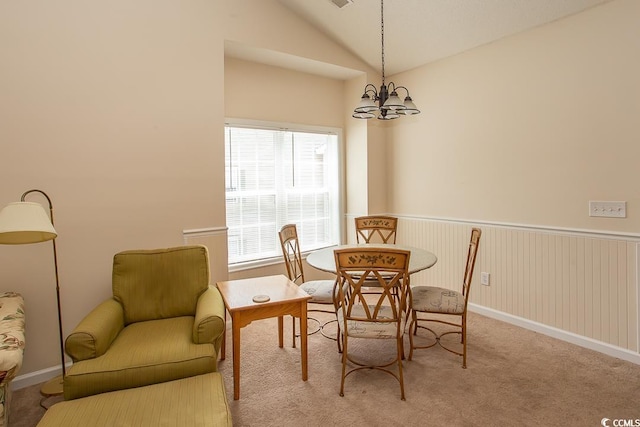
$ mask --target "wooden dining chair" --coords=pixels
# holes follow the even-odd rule
[[[398,219],[390,216],[376,215],[371,216],[363,216],[355,218],[356,239],[357,243],[372,243],[395,244],[396,239]],[[364,286],[369,288],[373,288],[372,292],[376,292],[379,286],[376,280],[372,280]]]
[[[467,343],[467,309],[469,296],[479,243],[481,235],[481,230],[473,227],[468,248],[465,269],[462,279],[462,287],[461,292],[448,288],[417,285],[410,288],[409,293],[409,307],[412,320],[409,326],[410,350],[408,360],[412,359],[414,349],[430,348],[438,344],[447,351],[462,356],[462,367],[466,369]],[[461,334],[462,350],[455,350],[442,343],[441,337],[451,334]],[[417,334],[418,329],[424,329],[430,332],[435,338],[434,342],[427,345],[418,345],[414,342],[414,338]],[[442,324],[454,327],[439,333],[425,325],[430,322]],[[452,319],[452,317],[460,319],[458,320]]]
[[[314,305],[308,312],[315,312],[334,313],[334,294],[335,280],[320,280],[306,281],[304,274],[303,263],[297,231],[296,224],[288,224],[283,226],[279,232],[279,237],[288,278],[313,297],[307,302]],[[310,317],[308,319],[317,323],[318,328],[310,333],[312,334],[319,331],[326,337],[332,339],[338,339],[324,333],[324,328],[328,323],[336,322],[336,318],[323,323],[314,318]],[[293,346],[295,349],[296,327],[295,318],[293,318]]]
[[[400,385],[401,399],[405,400],[402,360],[404,355],[403,346],[403,337],[405,326],[405,310],[409,281],[409,267],[410,251],[388,248],[348,248],[334,251],[338,282],[336,308],[342,352],[342,369],[340,391],[340,396],[344,396],[345,378],[352,373],[364,369],[376,369],[387,373],[396,378]],[[395,358],[388,362],[365,363],[362,355],[351,354],[350,340],[355,339],[382,339],[395,341],[396,349]],[[364,284],[372,278],[377,281],[381,291],[375,294],[363,292]],[[366,354],[364,358],[375,359],[375,354]],[[400,298],[394,296],[395,288]],[[392,370],[393,365],[397,365],[397,370]]]
[[[390,216],[363,216],[355,218],[356,239],[357,243],[385,243],[396,244],[396,238],[398,219]]]

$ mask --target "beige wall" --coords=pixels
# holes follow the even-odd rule
[[[223,45],[219,31],[211,24],[221,9],[212,2],[64,2],[1,2],[0,7],[0,99],[1,205],[18,200],[23,191],[36,187],[48,193],[54,202],[60,275],[64,331],[68,333],[92,307],[109,295],[112,254],[125,249],[182,245],[182,230],[224,224],[222,168],[212,167],[212,162],[223,154],[222,136],[223,106],[217,95],[222,92],[222,69]],[[0,246],[0,288],[21,292],[25,298],[27,324],[23,374],[59,365],[53,262],[49,243],[17,247]]]
[[[389,211],[400,214],[639,233],[640,229],[640,195],[638,191],[640,148],[640,78],[640,2],[633,0],[617,0],[562,20],[493,43],[392,78],[410,88],[414,100],[422,110],[421,114],[392,127],[389,141],[390,161]],[[589,218],[588,200],[627,201],[627,219]]]
[[[261,64],[225,57],[225,115],[229,118],[247,119],[340,128],[344,127],[343,103],[342,98],[345,85],[343,81]]]
[[[55,206],[64,331],[67,335],[87,312],[110,294],[112,256],[120,250],[174,246],[190,242],[207,242],[212,259],[213,277],[227,276],[220,268],[219,257],[226,256],[225,239],[216,234],[184,238],[183,230],[225,229],[223,143],[225,75],[224,44],[228,40],[364,70],[362,63],[273,0],[247,0],[131,2],[118,0],[107,2],[0,2],[0,157],[0,207],[17,200],[26,189],[39,188],[49,193]],[[59,365],[53,262],[49,243],[0,248],[0,290],[18,291],[25,297],[27,314],[26,349],[21,375],[35,374]],[[284,98],[300,108],[300,99],[293,96]],[[344,123],[344,112],[331,118]],[[326,86],[337,92],[335,81]]]

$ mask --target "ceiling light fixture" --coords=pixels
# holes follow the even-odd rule
[[[388,87],[385,83],[385,67],[384,44],[384,0],[381,0],[381,30],[382,84],[378,92],[374,85],[369,83],[365,86],[364,91],[359,104],[354,110],[352,117],[362,119],[368,119],[376,117],[375,113],[378,112],[377,118],[381,120],[389,120],[398,118],[401,115],[412,115],[420,113],[409,94],[408,88],[401,86],[396,86],[394,82],[389,82]],[[403,102],[399,97],[397,92],[400,88],[406,91],[406,96]]]
[[[340,8],[343,8],[352,4],[353,2],[353,0],[331,0],[333,4]]]

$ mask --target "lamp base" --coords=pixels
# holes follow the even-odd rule
[[[48,406],[45,406],[45,401],[50,398],[56,396],[61,396],[63,393],[63,376],[59,375],[44,383],[40,388],[40,392],[43,397],[40,402],[40,404],[43,408],[48,409]]]

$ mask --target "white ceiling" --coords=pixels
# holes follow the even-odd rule
[[[385,75],[393,75],[450,56],[522,31],[530,29],[585,10],[612,0],[384,0]],[[379,0],[353,0],[352,4],[339,8],[330,0],[277,0],[282,4],[323,32],[377,70],[381,70],[381,26],[380,17],[381,5]],[[284,55],[277,57],[245,47],[229,44],[226,52],[232,56],[307,71],[319,64],[306,64]],[[325,69],[318,73],[336,77],[347,78],[353,76],[343,70]]]

